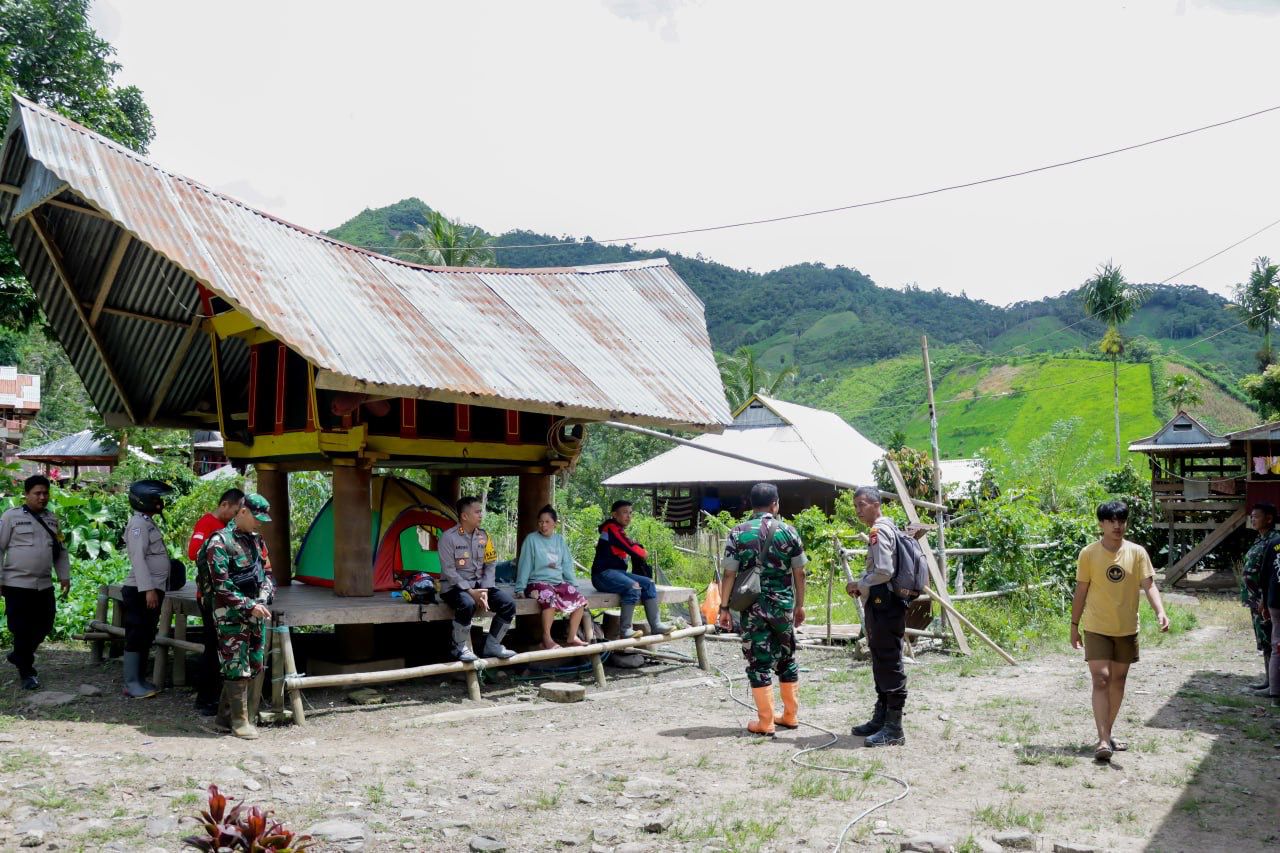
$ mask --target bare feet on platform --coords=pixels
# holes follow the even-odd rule
[[[583,647],[590,644],[586,641],[576,636],[568,640],[568,645],[572,647]]]
[[[541,643],[543,650],[552,650],[561,648],[562,647],[551,638],[544,638]]]

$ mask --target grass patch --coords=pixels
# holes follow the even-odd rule
[[[731,853],[755,853],[770,842],[776,839],[784,823],[783,819],[767,820],[735,818],[730,819],[720,818],[715,820],[691,824],[677,824],[671,831],[672,838],[681,841],[704,841],[714,839],[719,847]]]
[[[538,810],[548,810],[556,808],[560,804],[564,789],[564,785],[562,784],[557,786],[554,792],[543,791],[538,793],[531,804],[531,809]]]
[[[53,810],[62,810],[72,803],[71,798],[58,788],[54,786],[44,786],[32,792],[29,801],[32,805],[40,809]]]
[[[1257,707],[1258,700],[1243,696],[1213,693],[1199,690],[1185,688],[1178,691],[1178,696],[1218,707],[1238,709]]]
[[[45,762],[45,756],[41,753],[29,750],[19,749],[3,753],[0,757],[0,772],[11,773],[29,769],[39,766]]]
[[[380,805],[386,801],[386,795],[385,786],[381,780],[375,784],[366,786],[364,791],[365,799],[370,805]]]
[[[974,813],[975,820],[991,828],[1001,830],[1016,827],[1024,828],[1036,833],[1043,829],[1045,817],[1043,812],[1031,811],[1020,809],[1011,800],[1000,806],[986,806],[976,809]]]

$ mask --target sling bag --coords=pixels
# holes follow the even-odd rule
[[[760,566],[767,553],[772,537],[772,531],[768,528],[767,518],[762,518],[760,533],[761,548],[756,557],[747,567],[740,566],[729,597],[728,606],[731,610],[742,612],[749,610],[756,602],[760,594]]]

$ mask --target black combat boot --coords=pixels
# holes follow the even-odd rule
[[[866,738],[863,745],[870,747],[905,745],[905,736],[901,725],[903,713],[902,709],[887,709],[885,713],[884,726],[876,733]]]
[[[863,724],[853,727],[851,731],[852,735],[865,737],[879,732],[884,725],[886,710],[886,706],[883,699],[878,699],[875,704],[873,714],[870,720]]]
[[[1248,685],[1248,689],[1266,695],[1271,694],[1268,675],[1271,656],[1270,651],[1264,651],[1264,663],[1262,679],[1260,683]]]

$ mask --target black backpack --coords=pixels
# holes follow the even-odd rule
[[[894,573],[890,581],[890,586],[895,594],[908,601],[916,598],[927,590],[929,579],[929,569],[927,561],[919,542],[904,531],[895,530]]]

